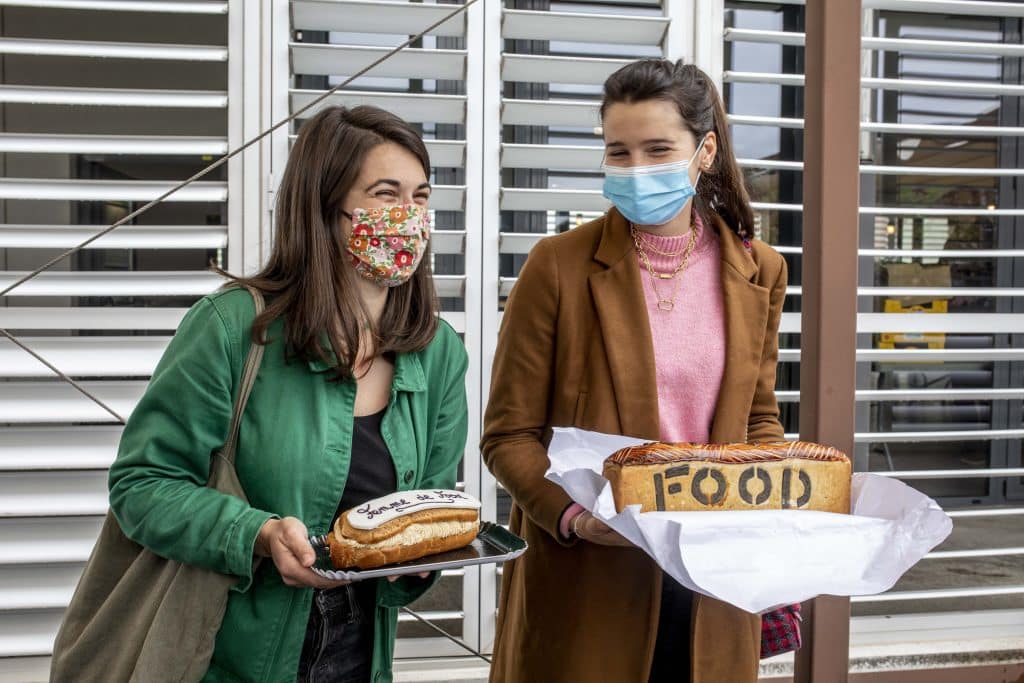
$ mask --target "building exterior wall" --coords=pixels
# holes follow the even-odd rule
[[[888,656],[899,666],[932,666],[970,651],[1012,662],[1024,630],[1024,578],[1019,523],[1024,511],[1023,447],[1024,131],[1021,31],[1024,3],[957,2],[938,10],[931,3],[878,0],[864,3],[862,70],[856,467],[901,478],[939,500],[955,517],[952,537],[884,595],[853,599],[851,666],[866,671]],[[799,435],[803,121],[804,9],[798,2],[671,0],[598,1],[483,0],[329,99],[330,103],[383,105],[420,126],[434,159],[435,269],[444,315],[463,336],[469,353],[470,437],[461,478],[464,488],[484,500],[484,518],[506,522],[510,500],[481,464],[476,447],[502,305],[530,248],[545,235],[567,230],[603,211],[597,107],[604,77],[633,58],[657,56],[695,60],[720,82],[753,199],[759,237],[784,253],[791,268],[778,385],[786,432]],[[458,6],[450,4],[234,0],[165,4],[171,11],[108,9],[40,8],[0,4],[0,288],[154,197],[144,181],[181,181],[298,109]],[[185,309],[220,281],[205,270],[210,261],[249,273],[265,259],[273,224],[273,197],[297,123],[290,122],[193,187],[95,245],[57,264],[50,272],[0,300],[0,324],[127,416]],[[112,417],[5,340],[0,343],[0,679],[22,680],[44,670],[53,636],[106,509],[106,468],[114,456],[119,429]],[[492,649],[499,567],[486,566],[448,574],[414,609],[482,653]],[[467,654],[409,617],[400,624],[399,658],[410,659]],[[790,671],[784,658],[766,663],[766,673]],[[71,96],[93,104],[62,105]]]

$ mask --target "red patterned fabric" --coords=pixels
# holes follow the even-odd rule
[[[801,643],[800,624],[802,620],[800,611],[801,607],[799,603],[771,611],[762,615],[761,659],[800,649]]]

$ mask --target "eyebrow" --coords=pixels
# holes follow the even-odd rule
[[[367,191],[371,190],[378,185],[385,184],[393,187],[397,189],[401,188],[401,183],[397,180],[393,179],[383,178],[377,180],[367,187]],[[416,190],[428,189],[432,189],[430,182],[424,182],[417,187]]]
[[[655,139],[650,139],[642,141],[642,144],[674,144],[674,141],[670,139],[657,138]],[[625,143],[617,141],[612,141],[614,142],[607,143],[606,147],[625,146]]]

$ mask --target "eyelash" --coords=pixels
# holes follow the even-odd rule
[[[672,150],[667,147],[656,147],[648,150],[649,153],[654,154],[663,154],[668,152]],[[617,151],[606,154],[609,158],[619,158],[627,155],[628,153],[624,151]]]
[[[375,196],[389,195],[390,196],[396,196],[395,192],[391,190],[381,190],[377,192],[376,191]],[[414,196],[414,199],[418,199],[429,200],[430,196],[429,194],[421,193]]]

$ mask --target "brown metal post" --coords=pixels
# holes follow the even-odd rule
[[[833,445],[853,457],[855,424],[857,276],[859,173],[859,141],[861,0],[806,0],[804,201],[799,429],[801,438]],[[804,645],[795,658],[794,683],[830,683],[847,680],[849,655],[849,599],[822,596],[808,604],[803,625]]]

